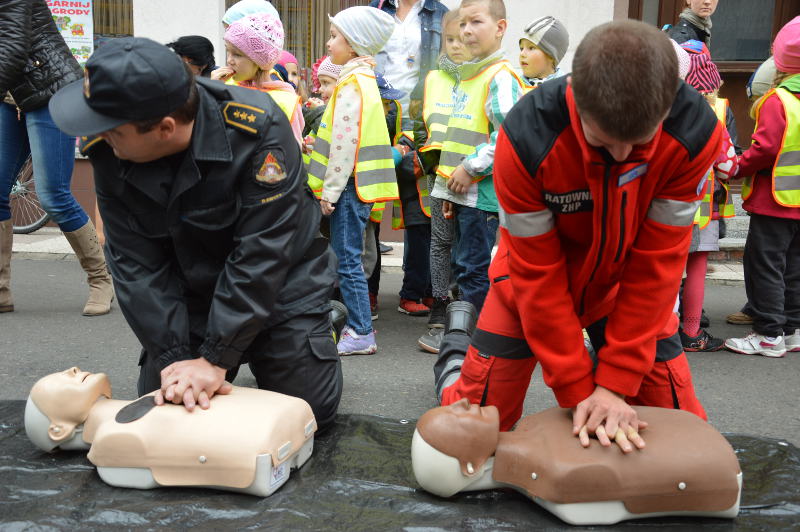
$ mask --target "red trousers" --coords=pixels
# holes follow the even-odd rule
[[[523,404],[537,360],[525,342],[522,326],[515,305],[510,283],[502,281],[492,284],[477,323],[477,327],[465,357],[458,380],[442,391],[442,405],[448,405],[466,396],[471,403],[496,406],[500,413],[500,431],[509,431],[520,418],[523,410]],[[657,349],[666,361],[656,361],[650,373],[646,375],[636,396],[627,398],[627,402],[634,405],[677,408],[694,413],[705,420],[707,416],[694,391],[690,369],[676,332],[674,336],[657,342]]]

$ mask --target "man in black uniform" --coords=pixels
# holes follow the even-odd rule
[[[87,61],[85,78],[62,89],[51,99],[50,108],[57,126],[70,134],[83,136],[82,149],[92,161],[99,206],[107,238],[106,252],[121,310],[143,346],[138,390],[141,395],[157,389],[156,403],[168,401],[207,408],[214,393],[227,393],[226,375],[233,377],[240,364],[248,361],[260,388],[300,397],[311,405],[321,430],[333,421],[342,392],[341,366],[331,331],[329,299],[335,278],[335,262],[326,241],[319,235],[320,211],[308,186],[300,149],[283,111],[264,93],[192,77],[179,57],[166,47],[144,38],[125,38],[106,43]]]

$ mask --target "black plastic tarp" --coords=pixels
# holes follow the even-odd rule
[[[0,530],[147,529],[158,528],[316,530],[575,530],[514,491],[502,490],[464,494],[446,500],[428,494],[416,486],[410,463],[410,445],[414,423],[368,416],[342,415],[330,433],[316,439],[313,457],[279,490],[267,499],[202,489],[163,489],[144,491],[109,487],[103,483],[83,452],[44,453],[34,448],[25,435],[23,423],[24,401],[0,401]],[[706,530],[800,530],[800,449],[778,440],[738,435],[726,435],[737,453],[744,475],[742,509],[737,520],[674,518],[650,519],[626,522],[603,530],[628,530],[648,527],[663,530],[690,530],[702,527]]]

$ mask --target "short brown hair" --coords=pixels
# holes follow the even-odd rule
[[[187,65],[184,65],[190,76],[190,87],[189,96],[186,102],[180,107],[168,115],[150,119],[132,122],[139,134],[147,133],[156,127],[162,120],[168,116],[174,118],[178,123],[185,124],[192,122],[196,117],[199,106],[199,96],[197,86],[194,75],[192,75]]]
[[[474,4],[485,4],[487,7],[490,15],[496,20],[506,19],[507,14],[504,0],[463,0],[460,6],[462,8]]]
[[[652,26],[638,21],[626,20],[607,23],[592,29],[584,38],[576,50],[572,65],[572,88],[579,113],[587,115],[607,134],[621,141],[633,141],[641,139],[653,131],[664,118],[673,104],[679,84],[677,55],[666,34]]]

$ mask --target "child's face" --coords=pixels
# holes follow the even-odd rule
[[[445,27],[445,53],[456,65],[471,60],[471,54],[462,41],[461,36],[460,20],[453,20]]]
[[[288,75],[288,79],[295,87],[299,87],[300,78],[298,65],[295,63],[288,63],[284,65],[287,71]]]
[[[715,106],[718,98],[718,90],[715,90],[715,91],[707,93],[703,93],[703,96],[712,108]]]
[[[520,63],[524,75],[529,78],[543,78],[553,73],[555,69],[551,58],[529,40],[522,38],[519,43],[520,49]]]
[[[349,43],[344,36],[335,26],[331,25],[330,30],[330,38],[327,42],[327,50],[332,62],[337,65],[343,65],[353,57],[356,55]]]
[[[320,91],[321,99],[327,104],[331,97],[334,91],[337,81],[337,80],[329,76],[323,75],[318,76],[321,88]]]
[[[234,72],[233,79],[236,81],[246,81],[254,79],[258,75],[259,67],[252,61],[240,50],[232,44],[225,42],[227,59],[226,63]]]
[[[506,19],[497,20],[490,14],[488,2],[479,2],[460,8],[461,22],[461,38],[467,49],[474,58],[484,58],[498,50],[507,27]]]

